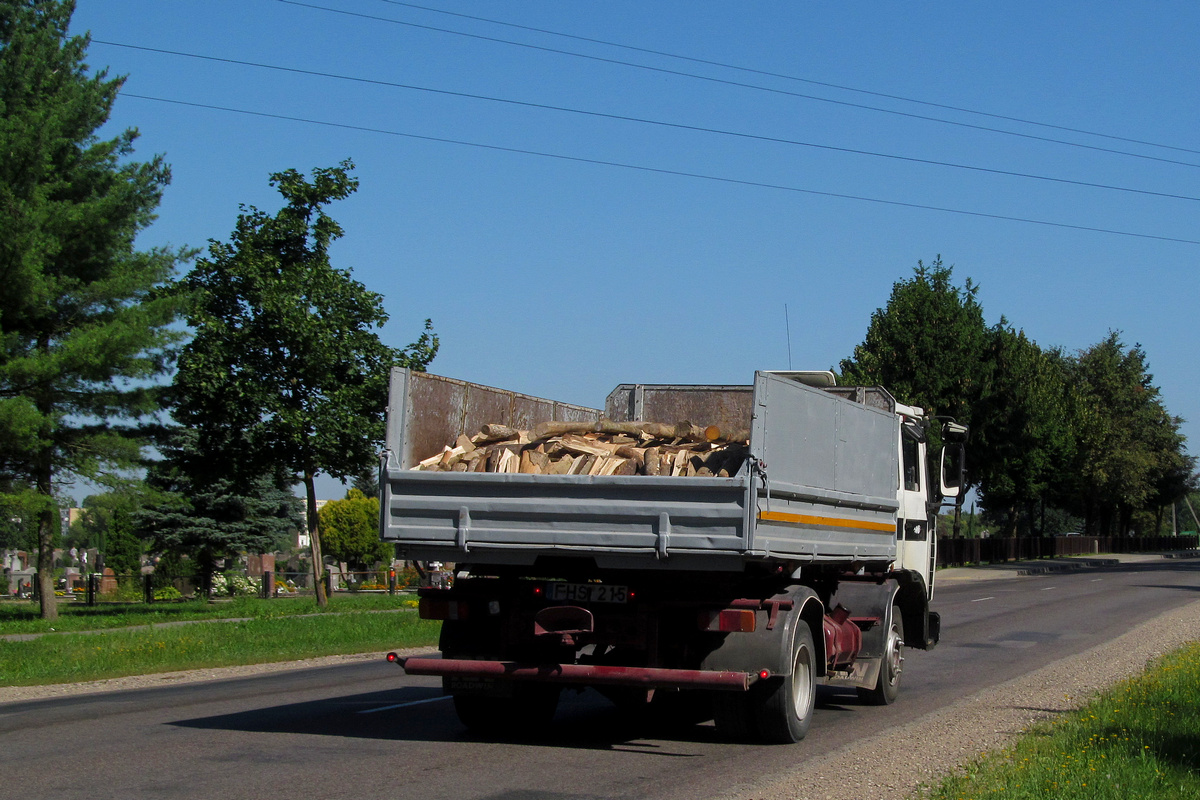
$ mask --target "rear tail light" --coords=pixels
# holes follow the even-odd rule
[[[756,628],[756,618],[755,611],[747,609],[725,609],[718,611],[706,611],[700,613],[698,621],[700,629],[715,632],[754,632]]]

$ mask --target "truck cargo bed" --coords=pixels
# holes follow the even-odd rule
[[[684,409],[695,424],[749,429],[751,457],[733,477],[537,475],[415,471],[412,466],[488,422],[527,428],[549,420],[598,420],[599,411],[397,368],[392,374],[386,459],[382,473],[381,536],[399,545],[403,558],[534,567],[540,559],[583,558],[603,569],[740,570],[751,561],[878,563],[894,559],[897,515],[895,460],[898,421],[885,409],[809,386],[784,373],[757,372],[753,386],[715,387],[621,386],[608,398],[608,417],[642,415],[642,419],[676,423],[660,416]]]

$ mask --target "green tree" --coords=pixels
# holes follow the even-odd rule
[[[96,133],[107,120],[123,79],[109,78],[104,70],[90,75],[84,59],[89,39],[67,34],[74,3],[49,0],[5,0],[0,5],[0,257],[0,441],[0,471],[32,486],[24,501],[36,506],[40,595],[45,619],[58,616],[52,581],[53,553],[58,525],[54,496],[56,484],[72,475],[102,481],[136,464],[141,452],[143,425],[158,408],[151,384],[166,366],[167,351],[179,334],[170,326],[177,316],[178,300],[159,292],[185,251],[135,249],[135,237],[151,223],[170,172],[160,157],[142,164],[128,161],[137,133],[131,129],[103,141]]]
[[[351,488],[344,499],[328,502],[319,511],[321,531],[326,554],[339,562],[344,562],[354,571],[364,571],[380,561],[390,561],[395,548],[379,539],[379,498],[368,497],[358,489]]]
[[[367,465],[354,475],[351,481],[351,486],[359,491],[366,497],[379,497],[380,493],[379,470],[379,465],[376,463]]]
[[[1019,516],[1024,509],[1027,516],[1052,484],[1060,480],[1074,445],[1067,409],[1069,399],[1060,355],[1056,351],[1046,352],[1003,319],[989,333],[984,353],[985,382],[975,411],[971,445],[971,461],[983,504],[993,518],[1004,520],[1004,535],[1017,536]]]
[[[382,344],[375,330],[388,319],[379,296],[331,265],[327,248],[343,234],[340,225],[324,212],[325,205],[350,195],[358,187],[349,160],[337,167],[315,169],[310,181],[293,169],[274,174],[269,181],[282,195],[286,205],[274,215],[244,206],[229,244],[215,241],[181,285],[190,299],[187,319],[196,334],[181,356],[175,384],[175,418],[198,431],[200,451],[229,454],[225,462],[258,473],[281,467],[305,485],[307,515],[318,604],[326,604],[314,480],[321,472],[342,480],[357,473],[378,451],[382,440],[388,373],[395,363],[423,367],[435,356],[438,343],[427,320],[424,336],[407,350],[397,351]]]
[[[143,502],[144,494],[139,487],[87,496],[83,502],[83,512],[68,534],[69,543],[81,549],[96,547],[100,552],[100,562],[93,566],[111,568],[117,575],[130,575],[139,572],[145,548],[134,529],[133,519]]]
[[[211,586],[211,574],[217,562],[245,552],[262,554],[284,548],[291,532],[302,527],[299,502],[288,489],[286,477],[279,469],[275,473],[234,477],[216,467],[197,450],[197,433],[188,429],[176,429],[161,448],[163,459],[149,466],[146,483],[157,493],[137,514],[135,522],[140,535],[151,541],[155,551],[168,555],[169,563],[184,555],[192,558],[203,586]]]
[[[105,554],[105,566],[112,569],[116,575],[124,576],[129,575],[136,576],[140,575],[145,547],[143,543],[134,532],[133,515],[129,508],[120,507],[115,510],[107,539],[107,550]]]
[[[0,549],[35,550],[37,545],[36,532],[37,507],[36,494],[27,486],[14,485],[9,483],[0,492]],[[31,498],[36,502],[30,503]]]
[[[1133,513],[1156,507],[1168,500],[1164,494],[1185,492],[1187,486],[1181,478],[1172,490],[1173,472],[1190,472],[1190,463],[1184,451],[1185,440],[1179,429],[1180,420],[1167,413],[1147,366],[1146,354],[1138,344],[1126,349],[1118,332],[1112,332],[1102,341],[1067,361],[1068,377],[1075,391],[1077,439],[1073,470],[1077,480],[1074,497],[1065,499],[1086,518],[1088,532],[1125,534],[1130,531]]]
[[[841,382],[854,385],[882,385],[903,402],[923,407],[932,414],[954,417],[959,423],[972,424],[974,408],[982,390],[984,350],[988,333],[977,298],[978,288],[968,279],[961,288],[953,285],[953,267],[944,266],[940,256],[928,267],[919,261],[913,278],[895,283],[886,307],[873,312],[864,342],[855,347],[852,357],[840,361]]]
[[[912,279],[895,283],[887,306],[873,312],[864,342],[856,347],[851,358],[840,361],[841,382],[854,385],[882,385],[901,401],[922,407],[931,415],[950,417],[963,424],[972,425],[985,378],[984,354],[988,333],[977,297],[978,289],[969,278],[961,288],[953,284],[953,268],[943,265],[940,255],[928,268],[919,260]],[[961,528],[956,521],[953,535],[958,536]],[[936,449],[938,443],[936,430],[932,432]]]

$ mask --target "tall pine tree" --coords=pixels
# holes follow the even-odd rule
[[[158,408],[152,382],[165,368],[178,301],[159,292],[186,253],[160,249],[137,251],[134,238],[152,222],[170,171],[159,156],[143,164],[129,160],[137,134],[132,128],[103,141],[96,134],[108,119],[123,78],[109,78],[104,70],[92,73],[85,61],[88,37],[67,35],[74,3],[49,0],[0,0],[0,232],[0,429],[0,477],[29,484],[24,500],[36,510],[39,578],[43,618],[57,617],[52,581],[53,552],[57,535],[55,493],[62,481],[78,476],[96,480],[137,463],[144,424]]]

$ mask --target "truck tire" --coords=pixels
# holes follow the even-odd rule
[[[724,737],[738,741],[757,741],[765,743],[793,743],[802,740],[809,730],[815,703],[817,660],[811,629],[802,619],[797,619],[791,652],[791,674],[761,680],[744,693],[722,692],[713,693],[713,716],[717,729]]]
[[[872,705],[889,705],[895,701],[899,694],[903,660],[904,627],[900,608],[894,605],[891,610],[891,624],[888,631],[880,668],[875,687],[860,687],[856,690],[861,701]]]
[[[765,680],[751,688],[750,697],[758,740],[768,743],[792,743],[801,741],[809,730],[815,705],[815,691],[818,666],[811,628],[801,619],[797,619],[793,639],[790,675]]]
[[[754,737],[754,730],[750,698],[746,693],[722,692],[713,692],[712,702],[713,719],[718,732],[724,738],[739,742],[751,741]]]
[[[453,693],[453,702],[458,718],[471,732],[492,735],[515,735],[521,737],[540,734],[546,731],[556,713],[560,692],[560,687],[519,683],[513,686],[513,695],[509,697],[498,697],[469,693]]]

